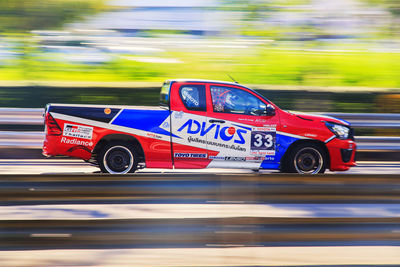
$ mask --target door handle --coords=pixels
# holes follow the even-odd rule
[[[226,122],[223,120],[216,120],[212,119],[208,121],[211,123],[221,123],[222,124]]]

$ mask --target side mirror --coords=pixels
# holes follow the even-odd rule
[[[265,114],[267,116],[273,116],[277,113],[275,113],[275,108],[270,104],[269,103],[266,107]]]

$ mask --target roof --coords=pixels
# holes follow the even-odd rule
[[[169,79],[166,81],[175,82],[200,82],[211,83],[215,83],[231,85],[239,86],[247,88],[247,87],[238,83],[223,81],[215,80],[197,79]],[[250,89],[249,87],[248,89]]]
[[[248,89],[249,90],[253,92],[270,103],[270,101],[263,96],[261,94],[254,90],[238,83],[229,82],[225,81],[212,80],[196,79],[169,79],[164,82],[197,82],[212,83],[216,83],[226,85],[232,85],[237,86]]]

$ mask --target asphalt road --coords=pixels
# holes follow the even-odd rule
[[[270,203],[263,204],[237,201],[221,201],[205,203],[186,203],[181,204],[167,203],[107,203],[97,200],[92,203],[32,203],[28,201],[23,203],[0,206],[0,266],[8,267],[55,266],[102,266],[106,267],[145,266],[206,266],[210,267],[223,266],[332,266],[399,266],[400,260],[399,233],[400,205],[396,203],[357,203],[350,201],[343,203]],[[99,170],[78,160],[0,160],[0,174],[90,174]],[[346,174],[400,174],[400,162],[362,162]],[[53,191],[61,190],[60,195],[71,189],[69,182],[62,182],[47,188],[28,181],[21,181],[21,188],[29,184],[25,192],[42,195],[49,189]],[[157,173],[253,173],[246,170],[209,169],[203,170],[148,170],[139,171],[146,174]],[[160,245],[151,247],[126,245],[136,239],[143,243],[154,242]],[[175,247],[163,247],[159,244],[169,240],[180,241]],[[197,246],[184,243],[192,238],[193,231],[198,233]],[[258,242],[261,232],[267,242]],[[6,187],[10,185],[5,182],[3,192],[10,194]],[[337,187],[343,186],[342,182],[333,180]],[[216,226],[216,221],[224,221],[222,225]],[[281,239],[271,242],[275,235]],[[82,186],[86,181],[75,181]],[[308,243],[297,241],[309,239]],[[152,228],[152,223],[161,224]],[[175,236],[174,231],[181,234]]]
[[[400,260],[400,246],[336,246],[332,247],[316,246],[314,247],[232,247],[226,248],[220,247],[198,248],[122,249],[107,250],[103,249],[74,249],[58,250],[0,251],[0,261],[2,267],[44,267],[65,266],[118,267],[130,267],[134,266],[147,267],[193,267],[197,266],[208,267],[262,267],[266,266],[309,267],[372,267],[381,266],[390,267],[399,266]]]
[[[80,160],[68,159],[50,159],[28,160],[4,160],[0,160],[0,174],[54,174],[77,173],[92,173],[97,172],[100,170]],[[357,162],[358,166],[350,169],[350,170],[342,173],[349,174],[400,174],[400,162]],[[177,170],[155,169],[144,169],[137,172],[154,173],[232,173],[254,173],[250,170],[232,169],[211,169],[189,170]],[[277,173],[277,171],[262,170],[263,173]],[[343,172],[328,172],[327,173],[340,174]]]

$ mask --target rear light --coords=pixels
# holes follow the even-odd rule
[[[62,134],[62,130],[61,129],[54,118],[52,117],[50,113],[47,113],[46,116],[45,121],[46,129],[46,133],[47,135],[58,136]]]

